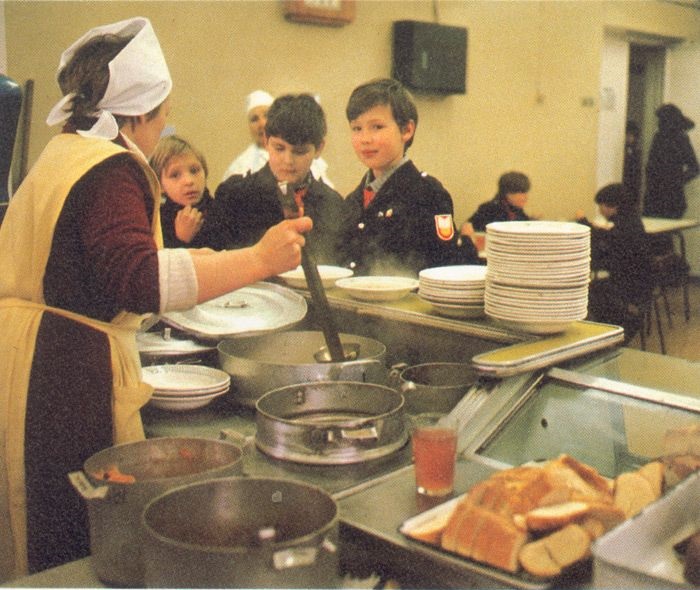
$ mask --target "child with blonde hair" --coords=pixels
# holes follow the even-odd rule
[[[213,200],[206,186],[208,171],[207,163],[203,153],[181,137],[171,135],[160,139],[149,161],[157,175],[161,185],[163,196],[160,209],[164,246],[169,248],[184,247],[200,248],[208,245],[200,231],[205,221],[207,213]]]

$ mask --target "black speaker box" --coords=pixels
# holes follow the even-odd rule
[[[404,20],[393,22],[393,43],[392,76],[410,89],[422,93],[447,94],[466,94],[467,28],[425,22]]]

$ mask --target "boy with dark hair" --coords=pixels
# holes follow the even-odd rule
[[[453,203],[450,195],[437,179],[419,171],[407,156],[406,151],[413,141],[418,118],[417,110],[411,96],[400,83],[392,79],[377,79],[357,87],[350,96],[346,111],[351,130],[353,147],[360,161],[369,168],[358,187],[345,200],[346,213],[342,230],[343,263],[360,275],[416,275],[424,268],[454,264],[479,264],[478,253],[470,238],[457,235],[453,220]]]
[[[612,183],[601,188],[594,197],[600,213],[612,226],[608,229],[591,226],[591,247],[592,267],[597,270],[605,270],[608,274],[607,278],[592,280],[589,290],[589,319],[623,326],[625,330],[625,341],[629,342],[641,327],[641,309],[651,298],[651,275],[649,243],[637,206],[636,200],[622,183]],[[580,222],[591,225],[585,218],[579,218]]]
[[[258,172],[245,176],[235,175],[222,182],[216,190],[214,202],[209,217],[210,225],[201,230],[207,234],[203,238],[215,249],[243,247],[257,242],[267,229],[283,219],[303,214],[313,218],[313,228],[307,237],[307,247],[318,264],[337,264],[337,247],[343,200],[340,194],[315,178],[310,172],[312,162],[322,151],[325,143],[326,123],[324,112],[315,99],[309,94],[281,96],[275,100],[268,111],[265,132],[269,162]]]
[[[486,225],[492,222],[511,221],[526,221],[530,219],[523,209],[527,202],[530,189],[530,180],[523,172],[511,171],[501,175],[498,182],[498,192],[492,199],[481,204],[469,219],[475,231],[486,231]]]

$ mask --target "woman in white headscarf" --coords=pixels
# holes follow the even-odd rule
[[[0,231],[0,322],[3,328],[0,351],[0,582],[88,555],[87,517],[82,501],[68,483],[67,473],[80,469],[87,458],[105,447],[144,438],[139,411],[153,391],[142,381],[135,334],[145,315],[184,308],[297,266],[310,219],[291,220],[274,227],[252,248],[222,252],[163,249],[157,202],[160,194],[157,179],[145,160],[159,138],[170,108],[171,77],[149,20],[136,18],[90,30],[62,54],[57,77],[64,96],[50,113],[47,124],[65,123],[64,130],[50,141],[12,199]]]

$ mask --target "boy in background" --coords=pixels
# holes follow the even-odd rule
[[[284,95],[276,99],[270,107],[265,128],[268,162],[260,171],[244,176],[232,176],[218,186],[210,216],[211,223],[204,231],[207,243],[216,249],[236,248],[256,243],[267,229],[286,218],[307,215],[313,219],[313,228],[307,238],[307,248],[318,264],[337,264],[337,249],[339,226],[342,215],[342,197],[334,190],[315,178],[311,172],[312,163],[321,153],[325,144],[326,120],[322,109],[311,94]]]
[[[346,110],[356,156],[369,168],[359,185],[345,200],[346,214],[343,223],[343,263],[360,275],[416,275],[424,268],[454,264],[479,264],[478,253],[470,237],[457,235],[453,220],[453,203],[450,195],[438,180],[418,170],[405,153],[413,141],[418,118],[417,110],[411,96],[400,83],[392,79],[378,79],[359,86],[352,92]]]
[[[503,173],[499,178],[497,194],[490,200],[481,204],[469,219],[475,231],[486,231],[486,225],[492,222],[511,221],[526,221],[531,218],[525,213],[524,208],[527,203],[530,189],[530,180],[524,173],[515,171]]]

